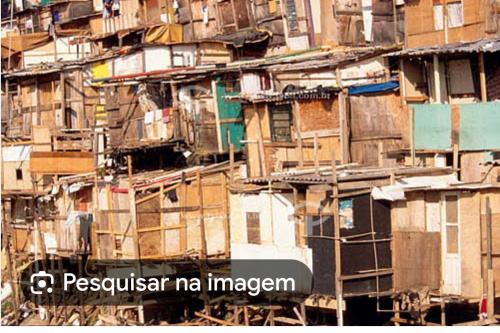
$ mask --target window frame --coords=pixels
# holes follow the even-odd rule
[[[271,142],[280,142],[289,143],[293,142],[293,138],[292,127],[294,126],[293,115],[293,106],[289,103],[277,104],[269,104],[268,109],[269,123],[271,138]],[[288,121],[288,130],[289,132],[286,138],[276,134],[276,129],[285,128],[284,126],[275,126],[275,121]],[[281,113],[285,114],[287,111],[288,115],[288,119],[286,120],[275,119],[273,116],[277,113]],[[278,107],[279,108],[285,106],[289,110],[278,110],[275,108]]]

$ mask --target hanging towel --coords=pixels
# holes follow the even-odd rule
[[[155,116],[154,121],[160,121],[162,118],[162,110],[160,109],[154,111]]]
[[[155,115],[154,111],[148,111],[150,112],[146,112],[144,118],[144,123],[147,124],[152,124],[154,120],[154,113]]]
[[[170,108],[166,108],[162,110],[163,121],[164,123],[168,123],[170,120]]]

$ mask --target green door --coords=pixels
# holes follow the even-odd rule
[[[221,77],[217,77],[216,80],[216,89],[217,103],[220,127],[220,141],[222,144],[222,148],[224,152],[228,151],[227,131],[229,131],[230,142],[234,145],[235,152],[241,150],[242,146],[241,142],[244,138],[244,133],[243,116],[240,102],[225,101],[224,97],[229,96],[234,96],[239,94],[239,92],[232,92],[226,91],[224,83]]]

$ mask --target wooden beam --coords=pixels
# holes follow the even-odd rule
[[[410,145],[411,165],[413,167],[415,167],[416,159],[415,138],[415,120],[414,109],[410,106],[408,106],[409,116],[410,137]]]
[[[207,254],[206,232],[205,227],[204,217],[203,196],[203,192],[202,179],[200,171],[198,170],[196,174],[196,178],[198,195],[199,209],[200,227],[201,249],[201,257],[202,259],[206,258]]]
[[[493,266],[492,249],[493,245],[492,234],[492,214],[490,205],[490,201],[489,197],[486,197],[486,219],[487,253],[487,319],[494,319],[495,309],[495,298],[494,275]]]
[[[293,105],[292,112],[295,128],[297,142],[298,154],[299,164],[299,168],[301,168],[304,166],[303,149],[302,135],[300,125],[300,116],[299,114],[300,106],[298,102],[299,101],[295,101]]]
[[[217,141],[219,153],[223,153],[224,152],[223,145],[223,139],[222,135],[224,135],[221,131],[221,124],[220,113],[218,102],[217,86],[217,82],[214,78],[213,80],[212,78],[211,85],[213,100],[213,105],[215,116],[215,124],[217,136]]]
[[[180,223],[185,227],[180,230],[180,250],[184,252],[185,251],[187,250],[187,227],[186,212],[182,211],[180,213]],[[180,205],[183,206],[187,203],[187,185],[185,181],[184,180],[181,184],[180,193],[181,191],[180,200]]]
[[[341,164],[349,163],[350,148],[349,135],[348,117],[347,108],[347,98],[345,93],[341,91],[338,95],[339,111],[340,133],[340,148],[341,154],[340,158]]]
[[[237,326],[239,325],[225,320],[220,319],[204,314],[200,312],[196,311],[195,314],[197,316],[201,318],[203,318],[221,325],[226,326]]]
[[[404,63],[404,59],[401,58],[399,61],[399,80],[401,92],[401,103],[402,105],[406,105],[406,80]]]
[[[337,326],[343,326],[343,309],[342,305],[343,301],[343,295],[341,275],[341,259],[340,228],[339,200],[338,186],[337,173],[335,153],[333,150],[332,155],[332,183],[333,201],[334,217],[333,221],[334,225],[334,233],[335,241],[334,239],[335,255],[335,294],[337,302],[337,309],[336,313],[337,317]]]
[[[231,144],[229,146],[229,157],[230,161],[229,174],[229,184],[231,185],[233,182],[234,162],[234,146],[235,145]],[[226,183],[225,176],[223,177],[224,181],[224,185]]]
[[[205,225],[204,216],[203,197],[203,193],[202,178],[199,169],[196,173],[196,178],[198,194],[198,200],[200,208],[199,211],[200,231],[201,245],[201,249],[200,258],[202,261],[200,265],[201,284],[202,290],[202,294],[204,305],[205,312],[210,316],[211,312],[208,296],[208,288],[206,280],[206,274],[207,272],[205,266],[206,265],[205,261],[207,257],[207,246]]]
[[[434,88],[435,92],[434,101],[436,103],[442,103],[441,86],[439,66],[439,58],[437,54],[433,55],[433,68]]]
[[[266,164],[265,151],[263,142],[263,138],[261,125],[259,113],[256,105],[254,103],[254,114],[255,114],[257,118],[258,132],[258,140],[260,168],[260,175],[263,176],[268,176]],[[265,105],[266,109],[268,108],[267,104]]]
[[[111,234],[111,244],[112,252],[113,254],[116,249],[116,237],[114,229],[114,213],[110,212],[108,214],[109,227]],[[107,184],[105,188],[108,203],[107,206],[110,211],[112,211],[113,207],[112,193],[109,184]]]
[[[223,203],[224,219],[223,221],[224,225],[225,249],[225,253],[228,258],[230,254],[230,208],[228,202],[228,191],[226,179],[226,175],[222,172],[220,173],[221,181],[221,187],[223,199]],[[232,175],[232,168],[231,166],[230,171]]]
[[[452,147],[453,157],[453,172],[458,175],[459,165],[459,148],[458,144],[454,143]]]
[[[237,15],[234,3],[234,0],[230,0],[231,4],[233,17],[235,26],[236,27],[236,31],[240,30],[239,29],[238,21],[237,18],[238,20],[238,15]]]
[[[63,127],[65,126],[65,119],[64,121],[65,116],[66,104],[65,85],[65,75],[64,71],[60,71],[60,96],[61,110],[62,114],[61,115],[60,114],[61,118],[59,125]],[[57,122],[57,114],[56,117],[56,126],[58,125]]]
[[[480,81],[481,101],[483,102],[487,102],[487,92],[486,79],[485,70],[484,57],[484,53],[480,52],[478,56],[479,58],[479,71]]]
[[[160,226],[162,229],[160,230],[161,234],[160,233],[161,249],[161,253],[166,254],[165,245],[165,230],[162,228],[165,227],[164,222],[164,215],[163,211],[164,205],[164,186],[165,185],[161,184],[160,191],[159,199],[160,201],[159,206],[160,204]]]

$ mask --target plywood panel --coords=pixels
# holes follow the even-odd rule
[[[30,170],[32,173],[47,174],[68,174],[85,173],[94,171],[94,157],[92,153],[78,152],[32,152],[30,156]]]
[[[407,199],[403,201],[397,201],[392,203],[391,212],[393,226],[393,230],[398,231],[426,231],[425,218],[425,208],[424,193],[420,192],[407,192],[405,195]]]
[[[440,289],[441,271],[441,235],[437,232],[424,232],[396,231],[393,234],[394,239],[393,248],[394,287],[396,291],[425,287],[429,287],[434,290]]]
[[[459,200],[460,238],[461,268],[461,296],[478,299],[481,295],[481,277],[480,260],[481,256],[480,239],[480,197],[479,193],[470,193],[462,192]]]

